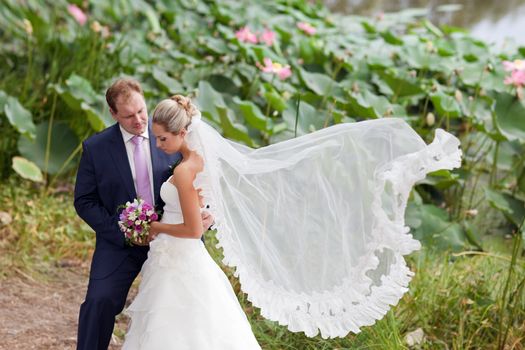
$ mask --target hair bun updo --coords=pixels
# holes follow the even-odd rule
[[[194,115],[198,114],[198,110],[188,97],[181,95],[174,95],[169,98],[162,100],[156,107],[153,113],[153,122],[164,126],[167,131],[177,134],[183,129],[187,129],[191,123]]]
[[[187,115],[190,119],[192,118],[196,111],[195,107],[191,101],[191,99],[185,96],[181,95],[174,95],[169,99],[171,99],[176,102],[181,107],[186,111]]]

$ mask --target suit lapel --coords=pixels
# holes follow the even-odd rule
[[[122,179],[124,185],[127,191],[131,198],[136,198],[136,193],[133,181],[131,170],[129,163],[127,154],[122,135],[120,131],[119,125],[117,122],[112,128],[111,134],[112,133],[111,139],[112,147],[109,148],[109,151],[113,159],[115,165]]]

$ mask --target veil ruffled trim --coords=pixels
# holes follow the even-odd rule
[[[258,151],[225,140],[209,125],[201,121],[199,116],[193,123],[186,139],[189,147],[205,158],[205,169],[197,175],[194,186],[203,189],[201,193],[214,216],[217,232],[218,246],[223,249],[225,264],[234,268],[242,289],[254,306],[260,308],[262,316],[287,327],[292,332],[302,331],[311,338],[320,332],[323,338],[344,337],[350,332],[359,333],[362,326],[371,325],[384,316],[392,305],[396,305],[406,291],[413,274],[407,267],[403,256],[420,248],[420,243],[412,237],[404,221],[404,214],[409,194],[415,183],[425,178],[427,173],[441,169],[452,169],[461,166],[460,142],[456,137],[440,129],[436,130],[435,140],[427,146],[403,120],[392,118],[356,123],[365,124],[372,129],[384,125],[392,125],[408,135],[416,150],[412,152],[404,151],[376,168],[372,179],[375,189],[371,205],[373,226],[359,261],[351,266],[346,266],[346,276],[337,283],[321,291],[294,290],[284,287],[273,280],[263,278],[260,266],[248,263],[242,242],[237,238],[243,232],[235,232],[227,218],[221,186],[221,177],[226,175],[220,170],[223,162],[234,162],[237,170],[244,165],[257,167]],[[319,138],[336,136],[354,128],[354,124],[340,124],[317,132]],[[370,277],[383,261],[388,261],[387,266],[379,269],[386,271],[378,277]],[[289,166],[285,160],[280,159],[276,168]],[[293,142],[279,147],[293,147]],[[236,159],[230,159],[233,153]]]

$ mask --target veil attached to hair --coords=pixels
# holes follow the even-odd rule
[[[235,268],[243,290],[254,306],[260,308],[262,316],[286,326],[293,332],[302,331],[311,338],[320,332],[323,338],[344,337],[350,332],[358,333],[361,326],[370,325],[385,315],[391,305],[395,305],[406,291],[412,274],[402,256],[420,248],[419,242],[413,239],[404,221],[404,214],[409,193],[415,182],[424,178],[427,173],[441,169],[450,169],[461,166],[461,154],[458,138],[438,128],[433,142],[428,146],[403,119],[389,118],[332,126],[313,133],[258,149],[253,149],[225,139],[198,115],[193,118],[186,140],[190,148],[196,150],[205,160],[204,170],[197,175],[194,186],[201,189],[204,200],[215,219],[219,246],[223,248],[225,264]]]

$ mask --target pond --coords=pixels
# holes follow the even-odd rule
[[[483,40],[488,43],[493,43],[500,48],[514,43],[521,46],[525,46],[525,0],[433,0],[429,1],[421,0],[323,0],[332,11],[345,14],[374,15],[383,12],[395,12],[410,8],[428,8],[428,18],[435,24],[445,24],[468,29],[473,36]]]

